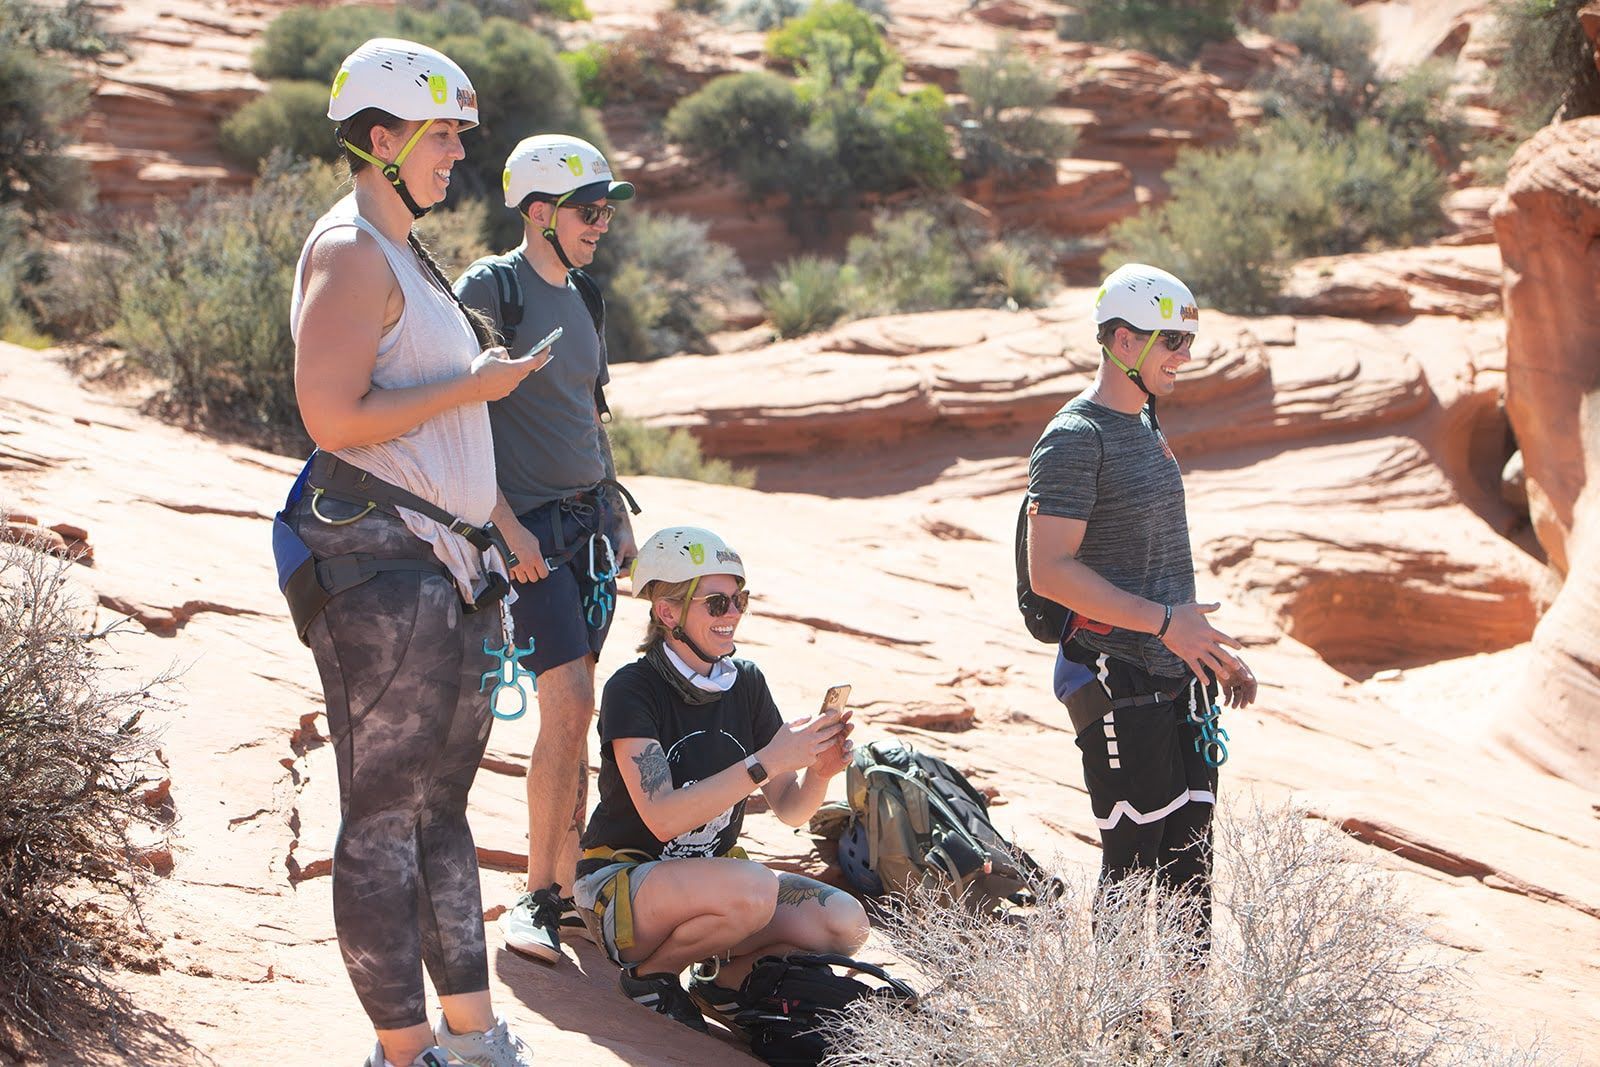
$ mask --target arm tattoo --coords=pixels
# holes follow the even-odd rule
[[[777,901],[778,905],[801,906],[806,900],[815,898],[819,905],[824,905],[831,896],[839,892],[839,890],[805,877],[791,874],[780,874]]]
[[[673,787],[670,766],[664,752],[659,744],[651,741],[642,752],[632,757],[638,771],[641,788],[653,800],[664,787],[669,792]]]

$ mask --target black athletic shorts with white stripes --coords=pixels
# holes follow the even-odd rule
[[[1141,826],[1160,821],[1190,802],[1214,805],[1219,774],[1204,759],[1198,718],[1207,712],[1216,691],[1202,693],[1195,679],[1154,676],[1129,663],[1102,654],[1086,665],[1060,655],[1056,671],[1056,693],[1068,708],[1083,756],[1085,782],[1096,823],[1102,832],[1116,829],[1124,819]]]

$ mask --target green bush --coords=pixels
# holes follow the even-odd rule
[[[89,89],[63,58],[94,56],[111,48],[114,43],[99,25],[95,9],[83,0],[73,0],[60,8],[36,6],[23,0],[0,0],[0,139],[0,205],[16,204],[30,216],[84,207],[90,194],[85,167],[62,151],[73,138],[68,132],[86,108]]]
[[[491,215],[499,212],[483,200],[467,200],[453,207],[435,209],[414,224],[415,231],[447,278],[455,278],[470,264],[492,253],[493,249],[483,237],[491,228]]]
[[[289,8],[270,22],[253,54],[252,69],[257,76],[265,80],[309,81],[329,86],[342,60],[362,42],[373,37],[392,36],[398,34],[397,12],[366,6],[308,7]]]
[[[1468,152],[1470,133],[1461,110],[1452,97],[1453,73],[1451,64],[1444,60],[1433,60],[1419,65],[1380,85],[1374,110],[1390,136],[1395,155],[1411,152],[1432,152],[1452,168],[1461,161]]]
[[[740,0],[729,14],[729,22],[764,32],[772,30],[801,14],[808,5],[809,0]]]
[[[769,320],[780,337],[790,338],[825,329],[844,317],[850,307],[853,272],[837,262],[811,256],[801,256],[778,266],[774,281],[760,288],[758,295]]]
[[[973,281],[972,264],[958,243],[955,229],[926,210],[914,209],[895,214],[883,214],[874,220],[872,233],[851,238],[846,256],[857,277],[855,311],[860,314],[937,310],[960,306]]]
[[[973,294],[976,303],[987,306],[1001,306],[1013,309],[1036,307],[1042,305],[1053,286],[1054,278],[1043,250],[1032,247],[1028,242],[995,240],[982,246],[973,263]]]
[[[1589,5],[1586,0],[1498,0],[1491,6],[1498,31],[1495,51],[1501,62],[1495,73],[1495,96],[1522,132],[1529,133],[1555,119],[1566,120],[1600,113],[1600,72],[1596,69],[1594,49],[1578,18],[1579,11]]]
[[[596,260],[595,273],[606,283],[608,355],[615,362],[652,359],[684,351],[710,352],[709,335],[721,326],[721,308],[748,295],[750,285],[737,258],[728,247],[708,240],[706,224],[678,216],[638,211],[619,215]]]
[[[587,21],[593,17],[583,0],[465,0],[467,6],[483,17],[503,17],[519,23],[526,23],[543,17],[564,21]],[[420,0],[412,5],[421,10],[442,10],[461,5],[464,0]]]
[[[767,71],[722,75],[673,107],[663,125],[667,136],[693,154],[737,175],[753,197],[762,197],[786,187],[785,175],[808,120],[808,111],[791,82]]]
[[[277,155],[249,193],[232,196],[201,196],[184,212],[163,203],[154,222],[131,233],[115,336],[130,355],[167,381],[166,404],[172,413],[199,423],[219,423],[303,442],[293,390],[293,347],[287,314],[295,265],[312,223],[339,197],[340,173],[321,162],[289,163]]]
[[[1076,17],[1063,19],[1060,24],[1060,34],[1067,39],[1084,39],[1139,48],[1164,58],[1188,61],[1208,42],[1229,39],[1235,35],[1235,18],[1241,6],[1240,0],[1080,0]]]
[[[659,12],[653,26],[629,31],[617,39],[590,43],[578,51],[562,54],[561,59],[572,76],[580,99],[587,106],[596,107],[625,102],[645,102],[663,106],[683,96],[689,87],[674,53],[694,48],[688,17],[677,10]]]
[[[1298,258],[1416,242],[1435,235],[1443,224],[1440,202],[1446,183],[1436,166],[1425,157],[1396,155],[1387,131],[1377,121],[1365,120],[1348,136],[1335,136],[1322,124],[1280,118],[1232,149],[1218,152],[1185,152],[1167,176],[1173,196],[1164,206],[1113,227],[1107,267],[1134,260],[1156,263],[1184,278],[1209,303],[1232,311],[1264,310],[1271,305],[1288,264]]]
[[[296,158],[314,158],[332,162],[342,155],[334,133],[334,126],[326,116],[328,105],[328,87],[320,82],[298,81],[278,81],[270,84],[267,92],[246,104],[221,124],[218,143],[228,157],[245,166],[255,168],[277,148]]]
[[[1268,30],[1272,35],[1296,46],[1304,58],[1312,59],[1343,72],[1353,80],[1364,84],[1376,80],[1376,67],[1371,55],[1377,37],[1370,23],[1341,0],[1305,0],[1297,8],[1274,15],[1268,22]]]
[[[876,85],[885,72],[897,61],[878,24],[872,17],[847,0],[824,0],[816,3],[769,34],[766,47],[769,54],[799,68],[809,68],[823,74],[827,84],[838,86],[849,84],[863,89]]]
[[[1070,154],[1077,141],[1077,130],[1051,120],[1040,113],[1054,102],[1055,84],[1029,61],[1017,54],[1008,39],[959,72],[959,87],[968,100],[969,113],[959,126],[964,170],[969,178],[984,174],[1015,175]]]
[[[607,427],[612,446],[617,472],[620,476],[649,475],[747,487],[753,487],[755,478],[752,471],[735,467],[727,460],[705,458],[697,440],[686,430],[653,427],[618,414]]]

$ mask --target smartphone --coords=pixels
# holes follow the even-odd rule
[[[538,353],[549,347],[557,340],[561,337],[564,332],[564,327],[558,325],[546,336],[542,339],[529,350],[528,354],[533,355]]]
[[[843,714],[846,708],[846,704],[852,688],[850,684],[840,684],[829,687],[823,699],[819,714],[826,714],[831,711]]]

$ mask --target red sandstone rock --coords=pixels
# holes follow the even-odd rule
[[[1547,767],[1593,788],[1600,787],[1600,627],[1600,497],[1594,485],[1600,477],[1600,388],[1594,354],[1600,350],[1600,323],[1593,314],[1596,242],[1600,237],[1600,119],[1588,118],[1546,127],[1518,150],[1493,220],[1505,264],[1505,304],[1507,323],[1507,408],[1522,451],[1530,510],[1537,535],[1564,584],[1539,626],[1530,676],[1521,701],[1521,716],[1505,728],[1509,741]]]
[[[1285,286],[1286,309],[1299,314],[1323,314],[1372,319],[1407,314],[1446,314],[1468,319],[1499,311],[1501,275],[1499,249],[1488,245],[1462,249],[1414,248],[1357,255],[1309,259],[1296,264]]]

